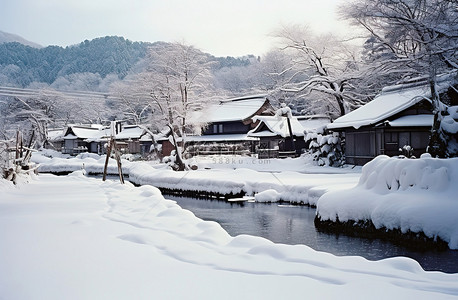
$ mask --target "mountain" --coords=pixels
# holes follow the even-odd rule
[[[49,84],[53,83],[57,78],[78,73],[91,73],[98,74],[103,78],[109,74],[117,74],[119,78],[123,78],[136,63],[145,56],[147,49],[150,44],[136,42],[132,42],[121,37],[111,36],[107,36],[89,41],[87,40],[77,45],[71,46],[65,48],[57,46],[50,46],[39,49],[24,45],[18,42],[13,42],[0,44],[0,85],[5,83],[1,82],[2,75],[8,79],[8,84],[24,87],[28,86],[32,82],[43,82]]]
[[[42,48],[42,46],[38,44],[27,40],[18,35],[13,34],[0,31],[0,44],[4,43],[17,42],[21,44],[35,48]]]
[[[162,42],[149,43],[145,42],[133,42],[122,37],[114,36],[108,36],[84,41],[79,44],[63,48],[59,46],[50,46],[38,48],[23,44],[20,37],[0,32],[0,86],[5,85],[11,86],[26,87],[33,82],[51,84],[61,77],[65,77],[64,81],[69,80],[68,75],[83,73],[88,74],[96,74],[102,78],[112,73],[122,80],[128,73],[136,73],[134,66],[145,57],[149,47],[160,48],[168,43]],[[224,67],[241,66],[249,65],[253,57],[236,58],[232,57],[215,57],[210,54],[206,54],[209,60],[217,62],[214,68],[219,69]],[[15,38],[14,42],[6,42]]]

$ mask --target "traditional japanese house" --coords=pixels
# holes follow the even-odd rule
[[[258,115],[273,115],[275,111],[268,100],[265,95],[256,95],[224,100],[219,102],[209,107],[201,118],[208,124],[201,135],[187,135],[186,140],[188,153],[193,156],[198,155],[227,154],[250,154],[254,152],[259,139],[257,138],[248,136],[248,132],[257,125],[252,118]],[[157,140],[162,144],[162,155],[169,155],[174,148],[168,139],[165,135],[164,138]],[[181,142],[180,138],[177,142]]]
[[[100,154],[103,152],[101,141],[101,137],[108,135],[110,129],[99,125],[72,125],[67,127],[64,134],[64,145],[61,152],[65,154],[76,155],[83,152],[97,153]]]
[[[430,89],[428,83],[423,82],[386,87],[374,100],[359,108],[337,119],[326,127],[330,130],[343,132],[345,137],[345,155],[347,164],[363,165],[378,155],[383,154],[393,156],[402,154],[401,149],[405,146],[413,147],[413,155],[418,156],[425,152],[429,142],[430,133],[433,122],[432,106],[430,100]],[[438,92],[446,92],[450,85],[449,77],[438,77]]]
[[[292,157],[300,155],[305,147],[304,136],[304,129],[303,127],[296,117],[286,118],[288,117],[274,116],[254,116],[253,121],[258,124],[255,128],[248,132],[248,136],[251,137],[259,138],[259,145],[257,149],[258,158],[262,158],[285,157],[290,156]]]

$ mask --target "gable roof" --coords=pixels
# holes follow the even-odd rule
[[[109,127],[81,126],[74,125],[68,127],[65,133],[64,139],[82,139],[86,141],[97,141],[106,140],[111,136],[111,131]],[[119,140],[128,139],[138,139],[145,133],[144,129],[137,125],[124,125],[120,133],[116,134],[115,139]]]
[[[104,128],[104,129],[86,126],[81,126],[73,125],[68,127],[65,133],[64,138],[65,139],[73,139],[77,138],[84,139],[96,140],[100,139],[103,135],[105,135],[109,133],[109,129],[108,128]]]
[[[210,123],[220,122],[237,121],[243,121],[252,118],[256,114],[260,112],[264,105],[270,106],[270,102],[266,97],[266,95],[256,95],[254,96],[250,96],[225,100],[221,101],[217,104],[213,105],[208,111],[207,117],[205,115],[205,120]]]
[[[280,136],[284,138],[289,136],[289,130],[287,121],[287,117],[266,116],[256,116],[252,119],[255,121],[259,120],[260,122],[255,128],[248,132],[248,136],[255,137],[269,137]],[[290,120],[293,136],[304,136],[304,128],[299,122],[297,118],[293,117]]]
[[[365,126],[374,125],[389,118],[398,113],[424,100],[431,101],[427,98],[431,97],[429,85],[423,81],[424,82],[413,84],[408,84],[392,86],[384,88],[381,93],[375,99],[361,107],[337,119],[326,127],[329,129],[335,129],[352,127],[356,129]],[[437,80],[438,90],[441,91],[445,90],[449,85],[450,75],[446,75],[442,76],[438,76]]]
[[[137,125],[124,125],[126,126],[122,126],[122,130],[117,134],[116,133],[115,138],[116,140],[129,139],[140,139],[140,137],[147,131],[141,127]]]

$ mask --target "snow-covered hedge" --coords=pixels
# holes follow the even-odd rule
[[[427,236],[431,238],[439,237],[448,243],[450,248],[458,250],[458,158],[446,159],[431,158],[430,154],[423,154],[420,159],[392,158],[385,156],[379,156],[364,166],[358,185],[352,189],[326,193],[317,202],[317,216],[322,220],[327,220],[343,222],[350,221],[371,221],[376,228],[399,229],[403,232],[422,232]]]
[[[305,142],[309,144],[307,153],[312,155],[314,161],[316,161],[318,165],[323,166],[340,166],[344,163],[343,154],[339,133],[336,132],[332,133],[326,133],[323,127],[312,131],[308,131],[305,138]]]

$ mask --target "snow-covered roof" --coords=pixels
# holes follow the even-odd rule
[[[97,140],[106,135],[110,132],[108,128],[100,129],[92,127],[78,126],[70,126],[71,130],[72,131],[66,131],[68,134],[63,138],[66,139],[71,139],[78,138],[84,139]],[[73,132],[73,134],[70,133]]]
[[[297,118],[299,122],[303,127],[305,131],[310,131],[315,130],[321,127],[325,126],[330,123],[330,120],[329,116],[323,115],[313,115],[309,116],[298,116]]]
[[[267,100],[265,95],[258,95],[254,96],[250,96],[241,98],[237,98],[221,101],[217,104],[211,106],[208,111],[207,115],[205,117],[206,121],[212,123],[219,122],[236,121],[240,121],[248,119],[252,117],[264,104]]]
[[[141,135],[146,131],[139,126],[135,125],[130,125],[132,126],[126,126],[122,127],[122,131],[115,135],[116,140],[117,139],[138,139],[142,136]]]
[[[255,121],[260,120],[259,124],[253,129],[248,132],[248,135],[252,137],[271,137],[275,136],[288,137],[289,135],[289,130],[287,121],[287,117],[266,116],[256,116],[252,119]],[[304,129],[296,117],[290,118],[291,128],[294,136],[304,136]]]
[[[419,115],[411,115],[403,116],[397,119],[387,122],[388,125],[394,127],[408,127],[412,126],[417,127],[430,127],[433,125],[433,121],[434,117],[432,114],[421,114]]]
[[[393,86],[385,88],[382,91],[375,99],[361,107],[337,119],[326,127],[329,129],[336,129],[350,127],[357,129],[363,126],[374,125],[406,109],[431,96],[429,85],[425,83],[418,84],[410,84]],[[449,80],[450,76],[445,76],[441,77],[438,77],[438,90],[440,91],[446,89],[449,85]]]
[[[53,130],[48,130],[47,136],[49,141],[58,141],[63,139],[64,135],[65,134],[64,129],[55,129]]]
[[[111,134],[110,128],[106,127],[94,126],[89,127],[85,126],[78,126],[74,125],[70,127],[72,131],[66,130],[67,134],[63,139],[74,139],[79,138],[83,139],[87,141],[95,141],[106,140]],[[127,125],[122,127],[122,130],[114,137],[118,140],[135,139],[139,139],[144,132],[144,129],[136,125]]]

